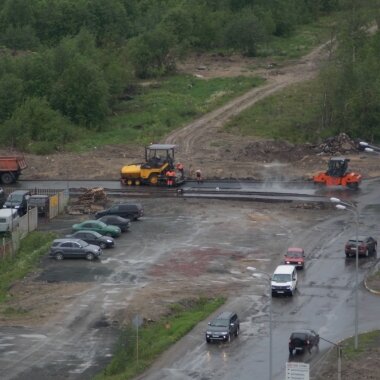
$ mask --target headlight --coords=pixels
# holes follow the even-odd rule
[[[286,264],[290,264],[290,261],[286,261]]]
[[[206,331],[206,335],[212,335],[212,332],[208,331]]]
[[[16,210],[17,209],[21,207],[18,205],[15,206]]]
[[[299,265],[303,264],[301,263],[303,262],[298,262]]]
[[[222,332],[219,334],[224,335],[228,335],[228,332]]]
[[[112,243],[112,240],[111,239],[107,239],[108,244],[109,243]]]

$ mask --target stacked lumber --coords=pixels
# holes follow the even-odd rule
[[[104,205],[107,201],[107,195],[103,187],[98,187],[89,189],[82,188],[83,193],[79,195],[77,199],[71,203],[68,208],[68,213],[72,215],[85,214],[91,214],[104,209]]]

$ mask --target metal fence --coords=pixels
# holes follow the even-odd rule
[[[37,229],[39,220],[37,207],[30,208],[28,207],[27,213],[21,217],[18,225],[12,233],[11,236],[4,236],[0,238],[0,261],[8,257],[13,257],[19,249],[21,240],[29,233]],[[51,189],[41,189],[44,190],[48,190],[44,193],[49,196],[49,211],[48,218],[51,219],[64,212],[69,200],[69,192],[60,190],[59,192]],[[35,189],[34,194],[43,194],[43,191]]]

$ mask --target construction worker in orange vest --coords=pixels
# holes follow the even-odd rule
[[[170,187],[174,186],[175,182],[176,174],[174,170],[173,169],[169,169],[166,173],[167,181],[167,186]]]
[[[180,162],[176,164],[176,169],[180,172],[181,178],[182,179],[184,179],[184,165]]]

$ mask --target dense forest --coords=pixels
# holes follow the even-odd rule
[[[322,127],[348,131],[358,136],[366,126],[365,137],[372,140],[380,137],[377,126],[380,121],[380,84],[379,73],[380,37],[376,31],[370,39],[365,30],[374,19],[373,14],[363,18],[367,4],[353,0],[0,0],[0,120],[1,128],[0,143],[23,150],[44,153],[60,148],[73,139],[78,128],[96,130],[107,128],[106,119],[123,96],[139,79],[164,76],[174,72],[178,59],[193,51],[222,51],[225,55],[233,52],[252,57],[261,54],[271,54],[263,48],[272,37],[286,38],[300,25],[309,23],[328,13],[347,11],[350,15],[338,33],[338,49],[323,75],[326,84],[323,96]]]

